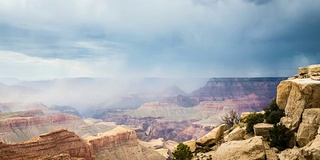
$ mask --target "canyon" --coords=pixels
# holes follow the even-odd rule
[[[2,159],[22,159],[22,157],[29,159],[122,159],[140,159],[145,156],[149,159],[164,159],[169,156],[177,142],[198,139],[204,136],[221,123],[221,116],[227,114],[231,109],[238,112],[259,111],[276,96],[276,85],[285,78],[212,78],[202,87],[190,93],[185,92],[176,86],[170,86],[161,91],[157,90],[151,94],[133,94],[123,95],[121,100],[111,105],[98,107],[92,107],[88,110],[77,111],[77,107],[67,104],[60,104],[48,106],[38,102],[6,102],[0,103],[0,134],[1,146],[0,151]],[[1,86],[4,91],[18,90],[16,97],[29,97],[25,93],[32,94],[40,91],[47,86],[56,86],[50,82],[41,83],[35,82],[37,87],[33,88],[29,81],[26,86],[9,87],[5,85]],[[149,144],[160,138],[161,144],[151,148]],[[89,79],[81,79],[79,83],[73,83],[73,87],[84,84]],[[136,107],[131,106],[126,107],[126,103],[133,103]],[[95,118],[84,118],[84,115],[90,115]],[[108,107],[122,105],[118,108],[110,108]],[[4,99],[9,98],[4,95]]]
[[[240,113],[244,112],[261,111],[272,99],[276,97],[276,87],[284,78],[271,78],[213,78],[208,81],[204,87],[194,91],[189,95],[181,95],[161,98],[161,100],[154,102],[143,103],[139,108],[118,113],[109,113],[99,114],[98,118],[121,125],[128,125],[133,126],[138,134],[139,139],[148,141],[149,140],[157,138],[162,138],[165,140],[184,141],[201,137],[213,128],[221,123],[221,117],[231,111],[229,110],[234,110]]]

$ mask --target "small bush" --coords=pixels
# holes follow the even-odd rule
[[[264,120],[264,114],[258,113],[252,113],[248,115],[245,120],[245,123],[247,123],[246,132],[249,133],[253,133],[254,129],[253,128],[254,125],[258,123],[262,123]]]
[[[191,150],[190,152],[190,147],[186,145],[181,142],[178,145],[176,150],[172,153],[174,157],[173,156],[173,160],[191,160],[193,156]]]
[[[288,148],[288,144],[293,135],[291,132],[288,131],[290,130],[283,125],[277,125],[275,124],[273,129],[269,130],[269,136],[270,134],[269,140],[269,144],[271,147],[275,147],[280,151],[284,150],[284,149]]]
[[[227,126],[227,128],[229,128],[233,126],[234,124],[238,124],[240,121],[240,114],[234,110],[233,109],[229,112],[230,113],[226,115],[222,117],[221,116],[222,123],[226,124]]]

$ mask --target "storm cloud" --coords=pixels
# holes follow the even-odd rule
[[[71,0],[67,1],[59,0],[52,1],[48,0],[0,0],[0,77],[13,77],[23,79],[46,79],[70,77],[215,77],[276,76],[290,76],[296,73],[297,67],[316,63],[320,63],[320,10],[320,1],[308,0],[198,0],[159,0],[155,1],[141,0],[126,1],[122,0]]]

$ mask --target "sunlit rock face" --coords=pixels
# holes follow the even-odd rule
[[[117,126],[113,123],[103,122],[102,120],[84,119],[74,115],[70,114],[62,113],[58,111],[50,110],[42,104],[38,103],[6,103],[4,104],[0,104],[1,110],[0,117],[0,141],[7,143],[19,142],[24,141],[37,136],[51,131],[60,128],[65,128],[69,130],[74,132],[81,137],[85,137],[110,130]],[[27,110],[30,108],[32,110]]]
[[[90,136],[83,139],[81,138],[73,132],[71,132],[66,129],[58,129],[23,142],[17,143],[12,143],[8,144],[0,142],[0,154],[2,159],[20,160],[21,159],[62,159],[62,158],[75,160],[76,159],[94,160],[115,159],[121,160],[136,159],[147,159],[162,160],[166,158],[162,156],[159,153],[154,151],[139,144],[136,134],[134,131],[120,127],[114,129],[107,132],[103,132],[96,136]]]
[[[313,80],[309,78],[304,79],[299,79],[287,80],[280,83],[278,87],[277,102],[279,108],[284,109],[286,116],[281,119],[281,123],[285,125],[288,129],[294,130],[298,128],[301,121],[302,115],[305,109],[314,108],[320,108],[320,97],[319,99],[320,91],[320,81]]]
[[[0,143],[0,155],[6,159],[18,160],[21,159],[44,159],[52,157],[61,154],[66,154],[70,156],[68,157],[83,158],[89,160],[94,160],[94,157],[92,147],[74,133],[70,132],[65,129],[59,129],[39,136],[30,140],[19,143],[15,143],[11,144]]]

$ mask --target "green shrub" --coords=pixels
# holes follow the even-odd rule
[[[281,117],[283,117],[285,115],[283,110],[280,110],[276,111],[272,111],[266,119],[266,122],[272,124],[278,124],[276,123],[280,122]]]
[[[284,149],[288,148],[288,146],[289,142],[293,135],[291,132],[288,131],[290,130],[283,125],[277,125],[275,124],[273,129],[269,130],[269,136],[270,134],[269,140],[269,144],[271,147],[275,147],[280,151],[284,150]]]
[[[284,115],[284,110],[280,110],[276,103],[276,99],[274,99],[270,102],[269,106],[267,106],[263,109],[265,112],[266,122],[271,124],[275,124],[279,122],[280,122],[281,116],[282,118],[285,114]]]
[[[192,152],[190,151],[190,147],[186,145],[181,142],[178,145],[176,150],[172,153],[174,157],[173,156],[173,160],[191,160],[193,156],[192,157]]]
[[[264,114],[258,113],[254,113],[256,112],[249,114],[245,119],[245,123],[247,123],[246,132],[249,133],[253,133],[254,129],[253,131],[253,126],[258,123],[262,123],[264,120]]]

